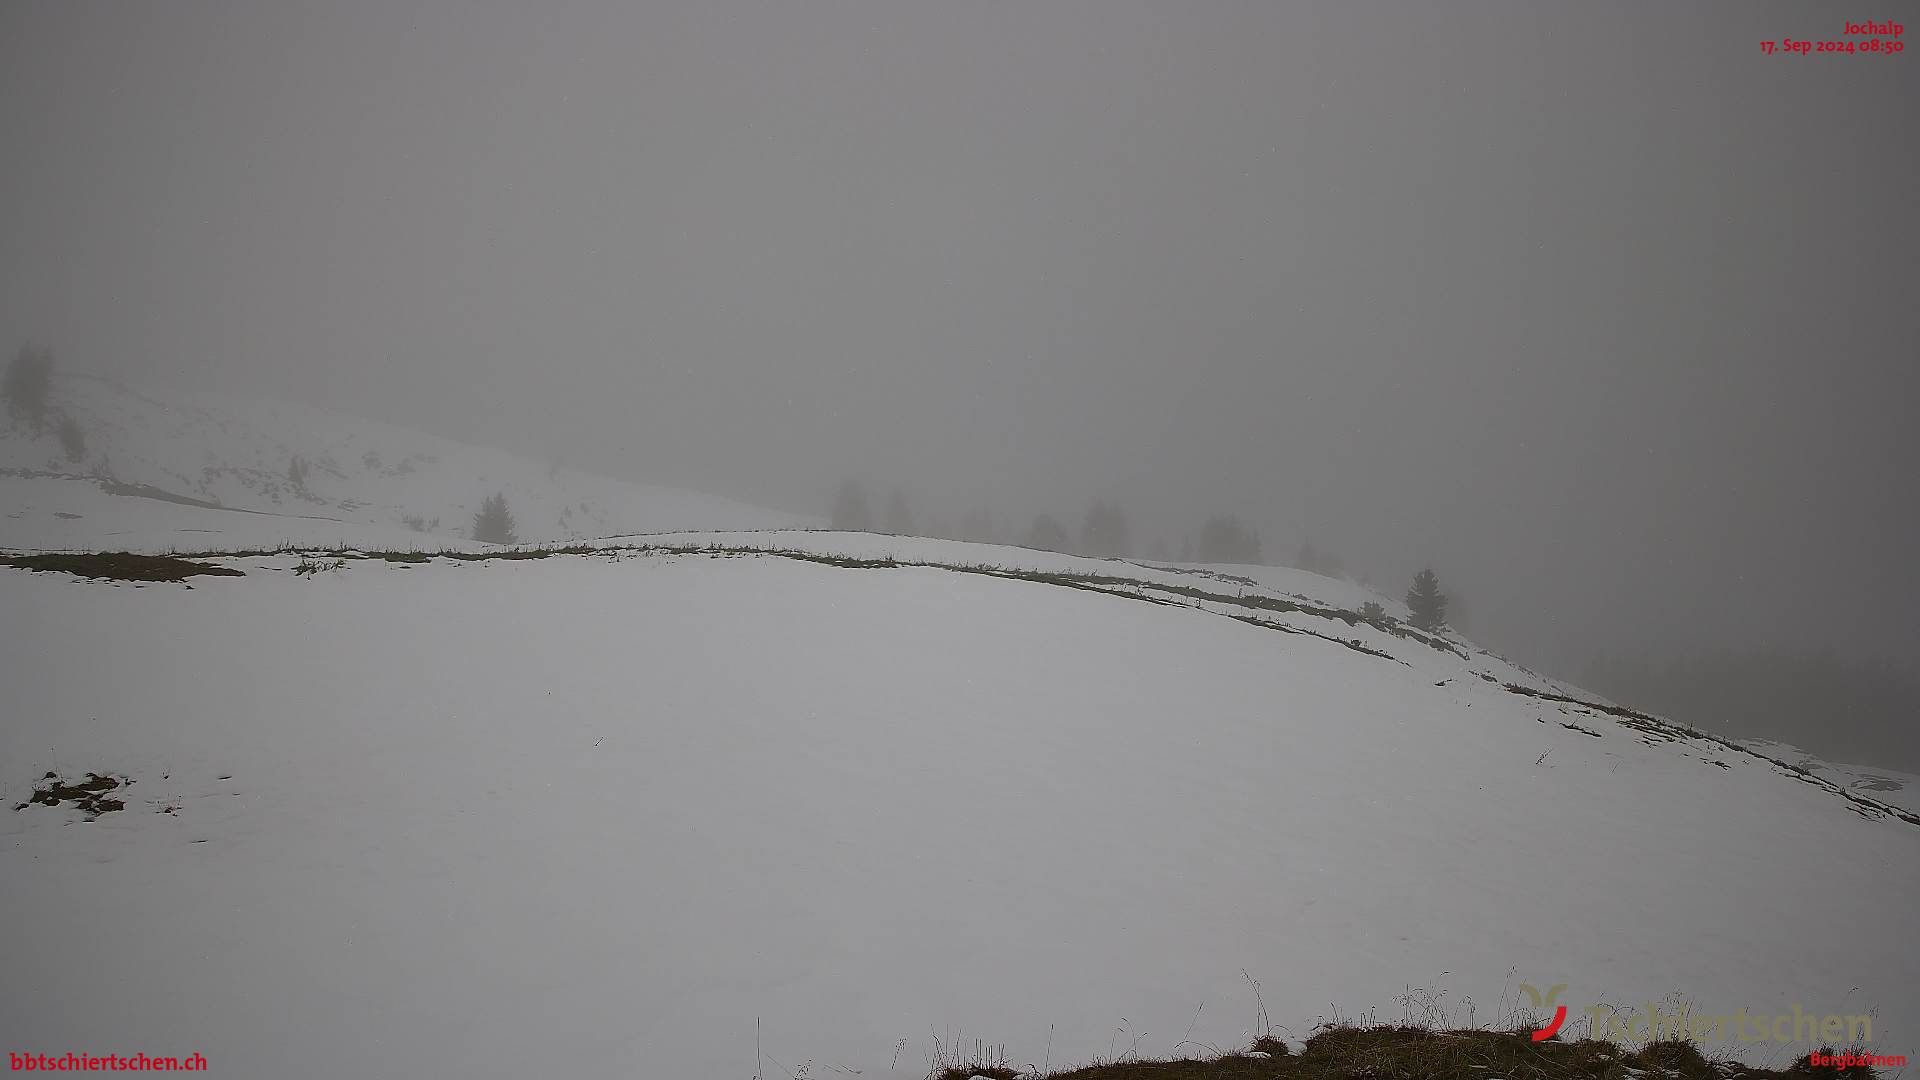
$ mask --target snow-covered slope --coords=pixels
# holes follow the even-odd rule
[[[98,377],[55,374],[48,421],[39,432],[0,411],[0,546],[17,548],[186,547],[233,549],[286,538],[365,545],[406,532],[405,546],[437,547],[465,536],[484,497],[504,493],[523,540],[542,541],[680,528],[754,529],[812,524],[811,519],[685,491],[628,484],[384,424],[278,402],[205,394],[138,390]],[[84,445],[63,444],[55,418],[72,417]],[[262,514],[289,521],[261,521]]]
[[[0,660],[10,718],[0,729],[1,1012],[15,1048],[135,1047],[205,1053],[215,1076],[924,1076],[931,1037],[1001,1041],[1019,1065],[1245,1042],[1257,1005],[1299,1034],[1333,1010],[1399,1019],[1407,987],[1426,987],[1490,1023],[1521,982],[1569,985],[1562,1002],[1634,1004],[1680,994],[1706,1015],[1872,1014],[1875,1051],[1909,1054],[1920,1040],[1920,955],[1912,898],[1920,892],[1920,826],[1741,749],[1551,695],[1583,697],[1460,642],[1344,618],[1311,576],[1248,585],[1234,569],[1146,567],[978,545],[817,533],[669,537],[687,554],[617,553],[474,562],[357,560],[305,575],[291,555],[216,560],[245,574],[139,587],[0,567],[0,607],[14,630]],[[90,821],[68,806],[12,809],[46,770],[130,776],[125,808]],[[1791,1047],[1717,1047],[1785,1062]]]
[[[1739,742],[1758,753],[1790,765],[1864,796],[1920,814],[1920,775],[1878,766],[1829,762],[1795,746],[1767,739],[1747,739]]]

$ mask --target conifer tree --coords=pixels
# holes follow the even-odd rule
[[[509,510],[503,493],[497,493],[486,498],[481,509],[473,518],[472,540],[505,545],[519,542],[515,532],[516,523]]]
[[[1429,631],[1443,630],[1447,627],[1446,613],[1448,597],[1439,589],[1437,575],[1430,567],[1417,573],[1405,599],[1411,614],[1410,623],[1417,628]]]

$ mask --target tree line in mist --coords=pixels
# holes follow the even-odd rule
[[[860,482],[848,479],[837,488],[830,509],[831,526],[834,530],[917,536],[1017,546],[1096,558],[1143,558],[1148,561],[1251,565],[1270,565],[1259,533],[1235,515],[1223,513],[1209,516],[1179,542],[1177,550],[1161,537],[1143,546],[1138,543],[1118,502],[1094,498],[1076,524],[1042,512],[1024,527],[1002,527],[987,509],[975,509],[955,519],[931,514],[917,520],[905,492],[893,487],[883,499],[875,500]],[[1418,573],[1405,597],[1412,624],[1423,629],[1459,628],[1458,601],[1440,590],[1438,576],[1429,568]],[[1339,557],[1303,542],[1291,560],[1275,562],[1332,578],[1350,578]]]
[[[1259,565],[1268,563],[1270,553],[1256,529],[1232,513],[1215,514],[1196,524],[1193,531],[1172,541],[1162,536],[1142,543],[1118,502],[1095,498],[1078,519],[1042,513],[1025,523],[1002,522],[986,509],[974,509],[958,516],[916,515],[904,491],[895,487],[882,498],[873,497],[861,483],[848,479],[836,491],[830,509],[831,525],[836,530],[922,536],[985,543],[1008,544],[1098,558],[1144,558],[1149,560]],[[1335,578],[1348,576],[1339,558],[1306,543],[1285,564]]]

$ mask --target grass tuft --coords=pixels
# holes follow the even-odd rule
[[[1285,1041],[1271,1035],[1264,1035],[1254,1041],[1250,1049],[1254,1053],[1265,1054],[1271,1057],[1281,1057],[1291,1054],[1291,1049]]]

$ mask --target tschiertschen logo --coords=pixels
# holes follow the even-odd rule
[[[1553,1016],[1547,1024],[1530,1035],[1533,1042],[1541,1042],[1551,1038],[1558,1032],[1564,1023],[1567,1015],[1567,1008],[1563,1005],[1556,1005],[1557,996],[1567,988],[1567,984],[1557,984],[1551,987],[1543,998],[1538,989],[1529,983],[1521,983],[1521,989],[1535,1009],[1550,1007],[1554,1008]]]
[[[1591,1023],[1592,1037],[1627,1042],[1674,1040],[1801,1043],[1836,1045],[1846,1042],[1857,1046],[1874,1040],[1871,1014],[1843,1015],[1809,1013],[1796,1002],[1790,1014],[1767,1015],[1743,1008],[1734,1013],[1709,1014],[1685,1004],[1647,1002],[1641,1009],[1623,1005],[1597,1004],[1581,1010]],[[1551,1018],[1530,1034],[1533,1042],[1543,1042],[1557,1035],[1567,1021],[1569,1009],[1556,1001],[1568,984],[1556,984],[1543,995],[1533,984],[1522,983],[1520,989],[1535,1010],[1552,1009]]]

